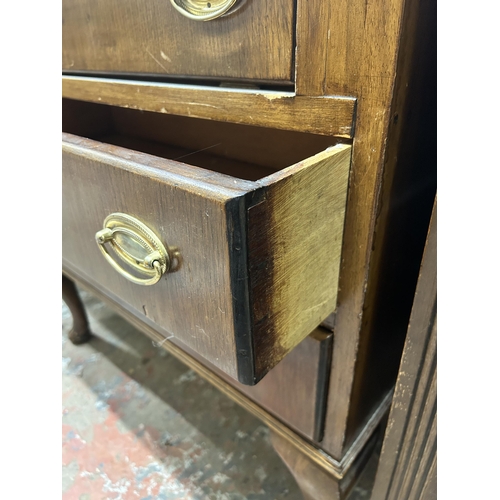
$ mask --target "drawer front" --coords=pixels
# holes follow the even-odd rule
[[[258,181],[244,181],[214,172],[64,133],[63,150],[63,266],[83,277],[137,316],[154,325],[166,337],[193,350],[232,377],[246,384],[254,384],[315,328],[335,308],[337,280],[350,154],[350,146],[339,146]],[[144,223],[166,246],[179,248],[179,264],[152,286],[142,286],[128,280],[113,268],[103,256],[95,236],[103,227],[104,220],[112,213],[125,213]]]
[[[132,1],[128,0],[63,0],[62,52],[63,70],[71,72],[93,72],[191,77],[211,77],[219,79],[246,79],[261,81],[292,82],[294,0],[254,0],[247,2],[238,0],[229,14],[209,21],[202,22],[187,18],[177,11],[169,0]]]

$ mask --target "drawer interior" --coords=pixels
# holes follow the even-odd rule
[[[196,166],[240,179],[254,181],[308,158],[342,141],[336,138],[313,134],[273,129],[150,112],[72,100],[63,98],[63,131],[88,138]]]

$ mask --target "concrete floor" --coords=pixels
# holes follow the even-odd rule
[[[292,475],[281,461],[270,444],[268,429],[257,420],[161,348],[155,347],[151,341],[98,300],[82,291],[94,337],[89,344],[74,347],[66,337],[73,319],[63,302],[62,368],[63,410],[62,424],[63,438],[63,500],[200,500],[205,499],[228,500],[303,500]],[[351,500],[369,499],[369,494],[364,485],[359,485],[351,496]]]

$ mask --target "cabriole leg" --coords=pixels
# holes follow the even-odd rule
[[[305,500],[342,500],[339,480],[324,471],[318,466],[294,447],[288,441],[277,434],[271,432],[271,441],[274,448],[294,477],[302,493]]]
[[[73,326],[69,333],[69,339],[73,344],[78,345],[86,342],[92,337],[88,326],[88,322],[85,310],[75,285],[71,280],[63,275],[62,278],[62,298],[70,310],[73,320]]]

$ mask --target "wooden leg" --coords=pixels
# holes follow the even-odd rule
[[[62,298],[70,310],[73,320],[73,326],[69,334],[69,339],[73,344],[78,345],[86,342],[92,337],[88,326],[88,322],[84,307],[82,303],[75,285],[71,280],[63,275],[62,278]]]
[[[277,434],[271,432],[271,441],[274,448],[294,477],[302,493],[305,500],[340,500],[344,498],[342,494],[340,481],[323,470],[299,451],[286,440]]]
[[[294,477],[302,493],[305,500],[344,500],[348,498],[356,484],[362,483],[362,490],[371,491],[376,471],[383,434],[380,430],[386,427],[382,423],[381,426],[372,436],[344,474],[343,479],[338,479],[321,468],[291,444],[286,439],[271,431],[270,435],[273,446]]]

